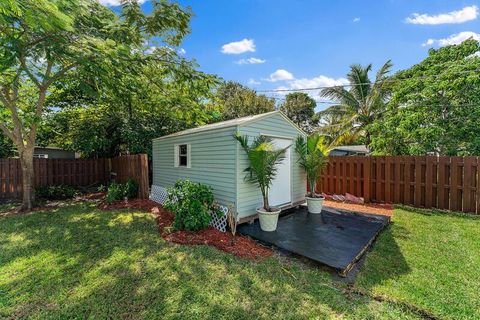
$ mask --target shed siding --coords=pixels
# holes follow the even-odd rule
[[[237,204],[238,202],[237,210],[239,218],[243,218],[256,213],[255,209],[263,204],[260,191],[258,187],[249,183],[244,181],[245,173],[243,172],[248,166],[248,158],[237,142],[236,144],[238,156],[237,173]],[[250,144],[253,138],[261,134],[274,136],[282,138],[291,138],[293,144],[296,137],[301,134],[297,129],[280,114],[277,113],[250,123],[238,126],[238,132],[242,135],[246,134],[249,138]],[[291,153],[291,182],[292,202],[297,202],[305,199],[306,189],[306,175],[297,162],[298,157],[292,148]]]
[[[232,136],[235,131],[235,127],[227,128],[201,132],[192,134],[156,140],[153,141],[153,155],[152,159],[153,171],[153,184],[158,186],[167,187],[171,186],[179,179],[189,179],[193,181],[203,183],[212,187],[215,198],[220,203],[226,205],[235,205],[236,201],[236,185],[235,181],[236,177],[236,146]],[[177,144],[191,144],[191,168],[179,167],[174,167],[174,146]]]

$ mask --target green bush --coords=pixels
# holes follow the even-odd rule
[[[70,199],[76,196],[78,192],[73,186],[65,185],[57,185],[55,186],[50,186],[40,187],[36,189],[36,196],[43,199],[50,200],[61,200]]]
[[[164,206],[175,214],[175,218],[173,227],[177,230],[184,230],[195,231],[207,228],[212,218],[212,213],[218,216],[223,214],[220,210],[218,205],[215,201],[211,187],[200,183],[195,183],[188,180],[178,180],[173,187],[167,189],[168,196]]]
[[[111,203],[118,200],[122,200],[124,197],[125,191],[125,187],[123,184],[119,184],[119,183],[114,182],[109,185],[106,196],[106,199],[107,203]]]
[[[137,182],[136,183],[133,179],[129,179],[125,185],[125,196],[130,199],[137,198],[138,194],[138,190],[139,188]]]
[[[125,197],[129,199],[136,198],[138,195],[138,185],[133,179],[129,179],[125,184],[116,183],[116,182],[111,183],[107,191],[106,200],[109,204],[115,201],[124,199]]]

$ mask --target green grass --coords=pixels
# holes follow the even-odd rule
[[[65,319],[145,318],[188,319],[222,318],[233,319],[267,318],[372,319],[419,319],[421,315],[411,310],[418,308],[443,317],[463,317],[478,318],[480,314],[478,307],[479,276],[478,245],[473,238],[478,236],[478,220],[459,217],[433,215],[429,216],[398,210],[394,225],[383,233],[359,276],[356,287],[371,292],[372,296],[356,294],[325,270],[308,266],[294,259],[277,256],[259,261],[244,260],[206,246],[184,246],[167,243],[159,237],[153,218],[147,214],[133,211],[100,211],[88,204],[78,204],[59,209],[22,216],[0,218],[0,318]],[[391,300],[381,302],[374,299],[373,295]]]
[[[456,214],[447,214],[438,212],[407,208],[400,208],[395,211],[392,225],[380,235],[373,251],[368,256],[365,264],[356,282],[356,286],[369,290],[374,295],[383,296],[415,306],[441,318],[462,319],[480,319],[480,221],[479,217]]]

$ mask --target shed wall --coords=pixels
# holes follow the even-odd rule
[[[187,135],[156,140],[153,140],[153,155],[152,159],[153,171],[153,184],[159,186],[166,187],[170,187],[179,179],[185,179],[206,184],[212,187],[214,195],[217,201],[224,205],[235,205],[236,201],[236,167],[236,145],[232,136],[236,127],[227,128],[201,132]],[[177,144],[191,144],[191,168],[174,167],[174,146]]]
[[[249,183],[244,181],[245,173],[243,172],[248,166],[248,158],[238,143],[235,144],[238,152],[237,163],[237,207],[239,218],[243,218],[252,215],[256,213],[255,209],[263,204],[260,191],[258,187]],[[272,115],[247,124],[238,126],[238,132],[242,135],[247,134],[249,137],[250,144],[255,136],[262,135],[269,135],[273,137],[286,138],[292,139],[292,149],[295,138],[303,133],[298,130],[280,114],[278,113]],[[306,191],[306,176],[304,172],[297,163],[298,157],[293,149],[291,151],[291,188],[292,202],[302,201],[305,197]]]

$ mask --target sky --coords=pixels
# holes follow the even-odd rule
[[[374,72],[390,58],[394,64],[393,71],[407,68],[423,60],[428,54],[428,49],[458,43],[472,36],[480,41],[480,0],[382,0],[369,1],[347,0],[178,0],[183,6],[190,6],[195,15],[191,22],[192,33],[185,38],[180,49],[187,59],[195,59],[203,72],[216,74],[227,80],[234,80],[259,91],[274,89],[294,89],[344,84],[350,65],[356,63],[364,65],[372,63]],[[114,8],[120,0],[101,0],[99,1]],[[147,13],[152,6],[149,1],[143,0],[142,7]],[[315,99],[320,100],[316,92],[311,92]],[[271,95],[282,96],[278,93]]]

